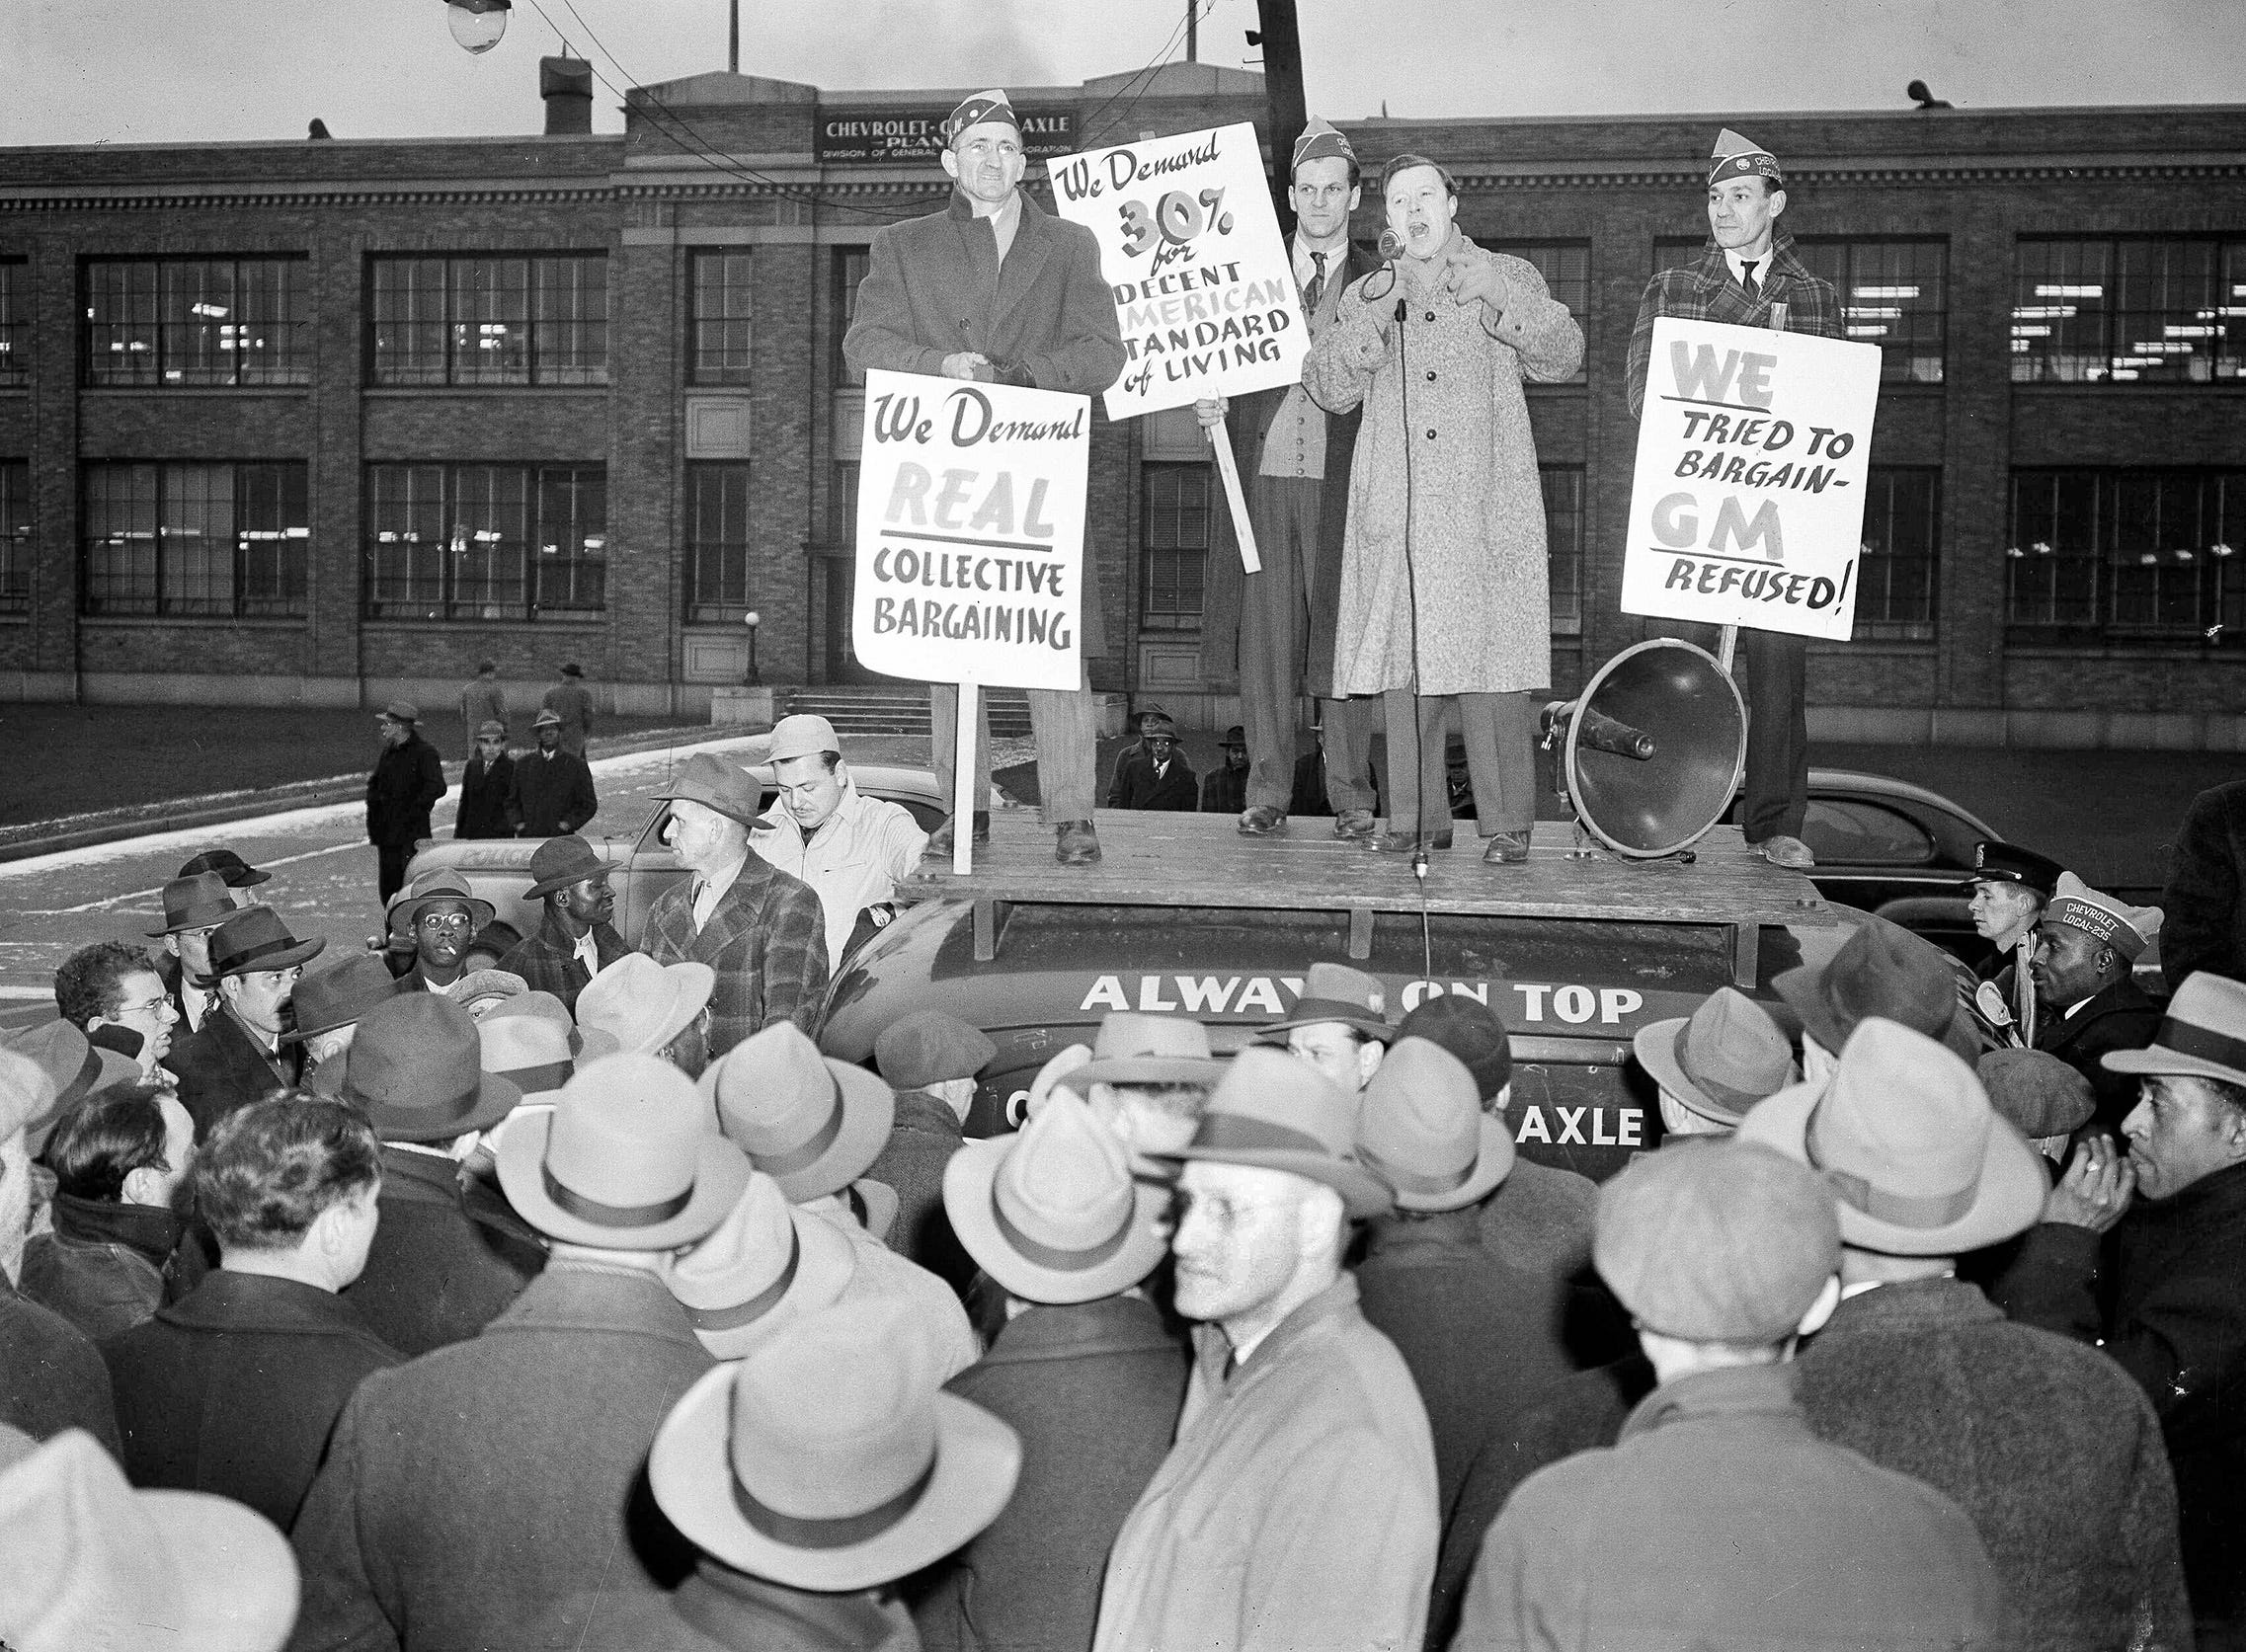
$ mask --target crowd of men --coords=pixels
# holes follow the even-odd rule
[[[1509,1031],[1478,998],[1436,993],[1400,1016],[1383,980],[1333,960],[1312,963],[1293,1006],[1228,1054],[1193,1017],[1117,1011],[1043,1063],[1015,1133],[968,1141],[966,1117],[998,1050],[980,1028],[930,1008],[882,1029],[870,1068],[825,1056],[811,1037],[833,970],[878,928],[928,839],[901,808],[858,795],[831,726],[791,717],[773,732],[774,803],[742,768],[699,754],[662,795],[681,878],[622,935],[605,861],[582,835],[538,834],[527,937],[453,875],[413,882],[374,826],[430,805],[415,708],[392,704],[370,802],[393,945],[327,964],[267,898],[271,875],[220,848],[180,868],[148,949],[97,942],[55,973],[56,1014],[0,1049],[0,1642],[24,1652],[156,1644],[224,1648],[988,1649],[1259,1652],[1306,1648],[2217,1648],[2246,1645],[2246,985],[2211,959],[2156,1007],[2134,977],[2163,920],[2016,846],[1982,845],[1974,905],[1988,977],[1877,918],[1756,999],[1727,988],[1636,1034],[1634,1082],[1658,1105],[1661,1140],[1601,1188],[1515,1147]],[[954,116],[951,209],[882,234],[847,348],[854,360],[1020,383],[1097,372],[1100,337],[1029,332],[1039,306],[992,296],[1052,281],[1073,314],[1083,247],[1018,195],[1019,133],[1000,95]],[[1525,631],[1479,664],[1451,638],[1420,656],[1396,547],[1349,517],[1324,765],[1340,834],[1372,833],[1368,703],[1389,695],[1392,849],[1451,819],[1420,688],[1456,692],[1487,860],[1525,853],[1512,767]],[[1516,261],[1464,256],[1439,166],[1390,167],[1404,261],[1385,273],[1433,325],[1415,359],[1564,375],[1581,337]],[[1285,392],[1251,422],[1298,565],[1259,625],[1283,632],[1329,526],[1336,420]],[[1311,246],[1301,277],[1322,341],[1310,386],[1348,407],[1380,396],[1385,347],[1355,253]],[[1725,222],[1783,209],[1774,160],[1732,143],[1710,190],[1719,246],[1668,297],[1737,279],[1751,307],[1807,279],[1778,247],[1733,265]],[[1059,857],[1097,858],[1083,696],[1032,697]],[[1302,216],[1355,197],[1355,157],[1315,125],[1295,154]],[[1250,713],[1242,830],[1270,835],[1284,786]],[[1117,778],[1127,794],[1193,795],[1160,725]],[[1447,483],[1453,552],[1509,509],[1504,485]],[[1783,750],[1766,758],[1766,844],[1788,836]],[[2239,871],[2215,814],[2195,878]],[[1509,414],[1442,400],[1425,417],[1495,429]],[[1542,604],[1524,552],[1505,624]],[[2219,944],[2236,911],[2180,917]],[[1785,651],[1750,669],[1786,686]]]

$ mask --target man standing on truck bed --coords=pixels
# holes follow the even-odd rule
[[[942,166],[957,185],[944,211],[879,229],[843,350],[851,366],[1001,383],[1095,396],[1114,383],[1125,361],[1113,301],[1100,274],[1098,245],[1090,230],[1048,214],[1018,190],[1025,166],[1020,126],[1004,91],[993,90],[967,99],[948,117]],[[1057,828],[1057,857],[1063,865],[1089,865],[1101,856],[1094,826],[1095,709],[1086,677],[1074,690],[1028,690],[1043,820]],[[983,712],[973,754],[956,753],[956,687],[930,683],[931,760],[942,796],[954,797],[954,761],[973,761],[978,805],[990,792],[988,716]],[[1097,581],[1087,578],[1080,618],[1085,657],[1104,651]],[[947,819],[927,844],[929,854],[949,855],[955,823]],[[988,836],[987,813],[978,806],[969,825],[979,841]]]

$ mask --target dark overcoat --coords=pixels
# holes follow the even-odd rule
[[[455,839],[481,839],[502,838],[515,835],[507,815],[507,802],[512,786],[516,760],[504,752],[487,765],[480,750],[469,758],[463,771],[455,827]]]
[[[2246,981],[2246,901],[2241,898],[2242,869],[2246,869],[2246,781],[2234,781],[2200,792],[2189,807],[2174,838],[2172,867],[2159,903],[2165,916],[2159,937],[2163,977],[2173,992],[2191,973],[2200,970]]]
[[[1848,1298],[1797,1361],[1801,1404],[1817,1435],[1947,1493],[1972,1520],[2016,1607],[2020,1645],[2054,1652],[2088,1652],[2136,1644],[2145,1624],[2153,1645],[2185,1645],[2190,1621],[2177,1539],[2175,1488],[2158,1423],[2145,1397],[2111,1360],[2064,1337],[2007,1320],[1974,1286],[1946,1278],[1883,1286]]]
[[[1590,1260],[1598,1186],[1580,1173],[1520,1157],[1491,1198],[1480,1208],[1484,1244],[1511,1266],[1547,1272],[1564,1279],[1575,1276]]]
[[[2010,1606],[1969,1518],[1942,1493],[1816,1438],[1793,1399],[1789,1366],[1759,1365],[1698,1372],[1662,1385],[1633,1412],[1614,1449],[1589,1451],[1539,1472],[1521,1486],[1487,1534],[1465,1602],[1455,1652],[1533,1645],[1615,1652],[1672,1652],[1685,1647],[1848,1647],[1867,1652],[2010,1647]]]
[[[481,1228],[464,1214],[456,1166],[448,1160],[383,1146],[380,1220],[363,1272],[344,1295],[378,1335],[409,1358],[475,1336],[519,1296],[526,1280],[501,1259]]]
[[[2161,1011],[2131,979],[2125,978],[2097,993],[2070,1018],[2048,1003],[2041,1004],[2035,1048],[2052,1054],[2083,1074],[2093,1088],[2097,1107],[2091,1124],[2118,1135],[2122,1123],[2137,1102],[2139,1085],[2136,1075],[2115,1072],[2103,1065],[2102,1056],[2113,1051],[2141,1050],[2150,1044],[2160,1025]]]
[[[303,1576],[303,1602],[291,1649],[507,1646],[549,1603],[578,1591],[652,1593],[672,1588],[691,1571],[695,1552],[660,1513],[645,1482],[644,1461],[658,1427],[674,1403],[712,1364],[678,1303],[652,1274],[557,1260],[483,1334],[370,1378],[348,1406],[293,1536]]]
[[[898,1091],[892,1134],[864,1177],[888,1185],[898,1196],[898,1210],[885,1238],[890,1248],[940,1277],[963,1295],[977,1268],[955,1236],[945,1211],[942,1188],[945,1167],[964,1142],[960,1120],[949,1105],[924,1090]]]
[[[575,942],[549,906],[542,914],[540,925],[499,961],[497,968],[520,976],[532,990],[544,990],[558,997],[574,1016],[577,997],[592,979],[577,955]],[[592,932],[602,969],[633,950],[611,924],[596,924]]]
[[[593,695],[581,679],[566,677],[543,691],[539,709],[554,711],[561,719],[561,749],[583,758],[596,721]]]
[[[384,746],[369,776],[366,804],[367,841],[380,846],[405,849],[432,835],[431,809],[446,792],[441,758],[435,747],[415,730],[399,747]]]
[[[67,1318],[88,1337],[99,1339],[150,1318],[166,1299],[176,1300],[199,1283],[206,1269],[201,1246],[189,1235],[187,1223],[170,1209],[80,1198],[58,1192],[52,1201],[52,1229],[33,1236],[25,1249],[21,1285],[23,1294]]]
[[[2160,1419],[2175,1479],[2186,1576],[2197,1613],[2226,1614],[2246,1611],[2246,1163],[2212,1173],[2164,1201],[2137,1200],[2104,1240],[2087,1228],[2045,1221],[2031,1230],[2018,1258],[1992,1293],[2012,1318],[2098,1346],[2135,1379]]]
[[[998,1520],[934,1575],[914,1610],[923,1642],[930,1652],[1086,1652],[1091,1645],[1104,1568],[1114,1537],[1170,1449],[1190,1371],[1184,1348],[1163,1326],[1160,1313],[1144,1299],[1117,1297],[1081,1304],[1035,1306],[1012,1318],[981,1361],[950,1380],[951,1391],[1006,1420],[1020,1438],[1024,1457],[1013,1496]]]
[[[568,1652],[919,1652],[922,1644],[903,1605],[878,1590],[843,1593],[810,1593],[752,1577],[705,1558],[694,1574],[669,1596],[588,1598],[583,1592],[552,1604],[518,1646],[566,1648]]]
[[[1305,692],[1323,695],[1330,688],[1351,472],[1362,407],[1353,407],[1344,413],[1326,413],[1324,461],[1316,559],[1307,576],[1309,623],[1305,646]],[[1201,661],[1203,676],[1219,682],[1235,681],[1239,673],[1239,644],[1245,575],[1229,510],[1211,511],[1211,539],[1205,572]],[[1287,387],[1277,387],[1232,399],[1226,420],[1244,496],[1253,511],[1256,489],[1267,481],[1260,476],[1264,439],[1286,400]],[[1341,268],[1327,278],[1335,293],[1380,269],[1380,261],[1351,242]]]
[[[713,1061],[764,1026],[791,1019],[808,1034],[814,1027],[829,979],[824,907],[811,886],[771,866],[752,849],[734,883],[716,903],[707,921],[698,931],[693,924],[691,879],[681,879],[652,903],[640,946],[661,965],[691,960],[712,967],[717,977],[710,1001],[709,1054]]]
[[[594,782],[585,759],[563,747],[550,755],[537,751],[526,752],[515,762],[506,808],[510,834],[530,837],[548,837],[581,830],[599,810]]]
[[[22,1297],[0,1269],[0,1422],[42,1442],[69,1428],[85,1428],[115,1456],[121,1456],[109,1373],[95,1345],[59,1314]]]
[[[267,1050],[222,1001],[214,1005],[199,1032],[174,1042],[162,1062],[178,1079],[178,1099],[194,1120],[198,1143],[207,1139],[211,1127],[221,1118],[294,1082],[301,1046],[284,1044],[276,1052]]]
[[[1143,754],[1124,765],[1106,802],[1108,808],[1147,811],[1193,812],[1198,798],[1195,775],[1181,753],[1173,752],[1166,770],[1159,774],[1151,757]]]
[[[365,1375],[400,1364],[401,1356],[375,1336],[348,1303],[313,1285],[220,1268],[180,1301],[99,1345],[113,1381],[126,1475],[136,1486],[214,1492],[246,1503],[287,1532],[314,1476],[339,1412]]]
[[[1551,1274],[1514,1268],[1484,1247],[1476,1209],[1416,1219],[1387,1218],[1373,1223],[1367,1255],[1355,1270],[1365,1318],[1393,1341],[1409,1369],[1426,1408],[1435,1453],[1439,1509],[1448,1512],[1472,1460],[1487,1440],[1508,1427],[1531,1399],[1574,1371],[1564,1341],[1567,1292]]]

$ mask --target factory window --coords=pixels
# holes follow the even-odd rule
[[[25,460],[0,460],[0,613],[24,613],[29,611],[34,551],[32,502],[29,461]]]
[[[92,261],[84,265],[85,377],[91,386],[138,388],[259,387],[309,383],[311,362],[310,296],[303,259],[200,259]]]
[[[1588,243],[1522,243],[1500,241],[1485,243],[1491,250],[1518,257],[1532,264],[1544,278],[1551,296],[1565,305],[1588,339],[1592,329],[1587,312],[1590,299],[1589,253]],[[1561,383],[1585,383],[1586,367],[1579,365],[1574,375]]]
[[[737,462],[688,464],[687,469],[685,594],[687,620],[694,623],[739,622],[752,605],[750,567],[750,464]]]
[[[2022,470],[2013,472],[2008,544],[2008,620],[2030,640],[2096,639],[2213,644],[2239,640],[2246,614],[2246,470]]]
[[[842,387],[863,386],[865,374],[849,364],[842,353],[842,341],[855,318],[859,288],[870,267],[870,249],[865,247],[845,247],[835,250],[833,271],[834,359],[835,384]]]
[[[1548,538],[1550,581],[1551,628],[1554,635],[1579,636],[1581,632],[1585,467],[1556,465],[1539,467]]]
[[[1198,631],[1203,610],[1205,571],[1211,532],[1211,465],[1206,462],[1149,463],[1142,466],[1141,629]]]
[[[199,617],[291,617],[305,614],[310,531],[305,463],[179,463],[104,462],[87,464],[82,472],[83,600],[86,614]]]
[[[752,322],[753,256],[747,251],[699,251],[691,254],[691,381],[698,384],[746,384],[751,382],[753,329]]]
[[[1796,252],[1806,269],[1834,285],[1840,294],[1844,332],[1848,340],[1879,345],[1883,354],[1883,379],[1887,382],[1941,383],[1945,376],[1947,243],[1939,240],[1839,240],[1818,238],[1796,242]]]
[[[1875,466],[1869,471],[1855,597],[1855,632],[1856,636],[1930,641],[1935,633],[1935,602],[1938,562],[1940,470]]]
[[[451,620],[530,620],[578,615],[603,608],[606,556],[604,468],[599,465],[536,465],[407,463],[368,465],[365,611],[369,618]]]
[[[2023,239],[2018,245],[2011,336],[2012,378],[2015,382],[2091,384],[2236,381],[2246,372],[2246,238],[2170,236],[2052,240]]]
[[[30,285],[28,264],[21,260],[0,260],[0,387],[19,386],[28,380],[30,331],[28,316],[30,305]]]
[[[369,260],[369,380],[379,387],[606,384],[607,380],[607,299],[605,258],[598,253],[548,256],[379,257]]]

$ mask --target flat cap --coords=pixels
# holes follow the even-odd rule
[[[2070,1135],[2093,1117],[2096,1096],[2088,1079],[2080,1071],[2046,1051],[2006,1048],[1986,1052],[1976,1062],[1976,1072],[1996,1113],[2031,1140]]]
[[[407,724],[418,724],[422,716],[418,707],[407,701],[400,699],[395,699],[386,703],[381,709],[381,715],[395,721]]]
[[[932,1083],[975,1076],[997,1054],[996,1046],[981,1030],[943,1011],[928,1009],[908,1014],[881,1031],[874,1043],[876,1067],[884,1080],[897,1090],[919,1089]]]
[[[1793,1333],[1840,1263],[1840,1235],[1833,1190],[1815,1172],[1770,1148],[1736,1140],[1686,1141],[1638,1159],[1603,1186],[1598,1203],[1593,1256],[1599,1272],[1634,1317],[1649,1329],[1683,1340],[1755,1346],[1775,1343]]]

